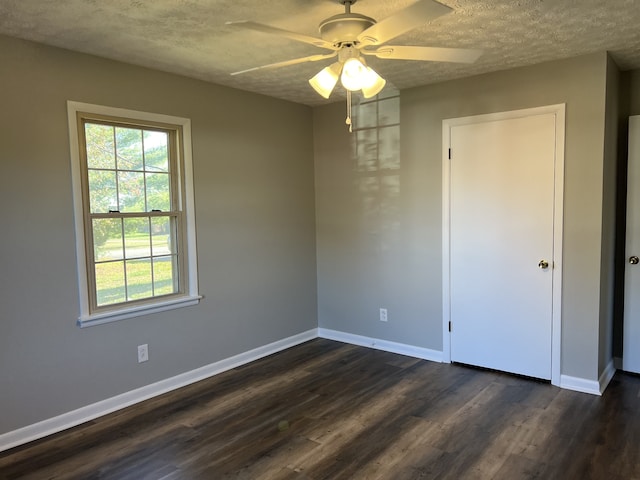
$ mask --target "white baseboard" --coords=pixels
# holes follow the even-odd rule
[[[40,422],[12,431],[0,435],[0,452],[67,429],[121,409],[210,377],[313,339],[318,337],[385,351],[436,362],[443,362],[443,352],[415,346],[328,329],[317,328],[286,338],[184,373],[80,408]],[[615,363],[616,359],[612,359],[603,372],[598,381],[565,375],[561,375],[559,387],[567,389],[597,395],[603,393],[616,371]]]
[[[560,388],[596,395],[601,395],[600,387],[600,383],[598,381],[585,379],[583,378],[566,375],[561,375],[560,384]]]
[[[599,389],[601,395],[605,390],[609,384],[616,372],[615,362],[615,358],[612,358],[600,376],[599,381]]]
[[[184,373],[74,410],[46,420],[0,435],[0,452],[67,429],[151,398],[188,385],[250,362],[313,339],[318,337],[318,332],[315,328],[305,332],[286,338]]]
[[[355,345],[367,347],[408,356],[432,361],[441,363],[443,358],[442,352],[425,348],[389,341],[328,329],[322,328],[318,328],[318,336],[322,338],[333,340]]]
[[[616,370],[615,363],[616,359],[612,358],[602,373],[597,381],[565,375],[561,375],[560,387],[562,388],[595,395],[602,395],[615,374]]]
[[[597,381],[565,375],[561,375],[561,381],[559,386],[562,388],[595,395],[602,395],[616,372],[615,359],[612,358],[602,373]]]

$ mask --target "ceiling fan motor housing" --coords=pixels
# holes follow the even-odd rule
[[[319,26],[320,34],[323,39],[334,44],[356,43],[358,35],[377,22],[373,19],[366,16],[354,13],[343,13],[331,17],[323,21]]]

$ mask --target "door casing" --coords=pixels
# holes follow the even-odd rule
[[[536,115],[551,114],[555,115],[555,143],[553,243],[552,296],[551,383],[560,387],[561,379],[561,351],[562,275],[563,215],[564,180],[565,116],[565,104],[553,105],[503,112],[457,118],[443,120],[442,171],[443,210],[442,214],[443,222],[442,256],[443,260],[443,362],[451,363],[451,356],[449,324],[451,319],[450,274],[450,197],[451,191],[449,150],[451,143],[451,128],[455,126],[520,118]]]

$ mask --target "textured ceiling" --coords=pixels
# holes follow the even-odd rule
[[[328,51],[304,43],[225,25],[226,21],[251,20],[318,37],[318,24],[322,19],[343,12],[343,6],[336,0],[53,0],[0,0],[0,33],[170,72],[309,105],[317,105],[340,99],[343,92],[336,89],[330,100],[324,100],[311,89],[306,81],[331,60],[252,72],[232,77],[230,72]],[[474,65],[426,62],[368,59],[370,65],[392,84],[401,89],[462,77],[594,52],[608,50],[622,70],[640,68],[640,0],[440,0],[455,11],[395,39],[391,43],[423,46],[479,48],[485,52]],[[380,20],[409,5],[416,0],[359,0],[352,10]]]

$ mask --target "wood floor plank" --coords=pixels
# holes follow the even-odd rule
[[[0,480],[28,479],[85,480],[170,480],[249,479],[253,480],[426,479],[573,479],[640,480],[640,377],[618,372],[602,397],[567,391],[530,379],[458,365],[439,364],[328,340],[317,339],[43,439],[0,453]]]

